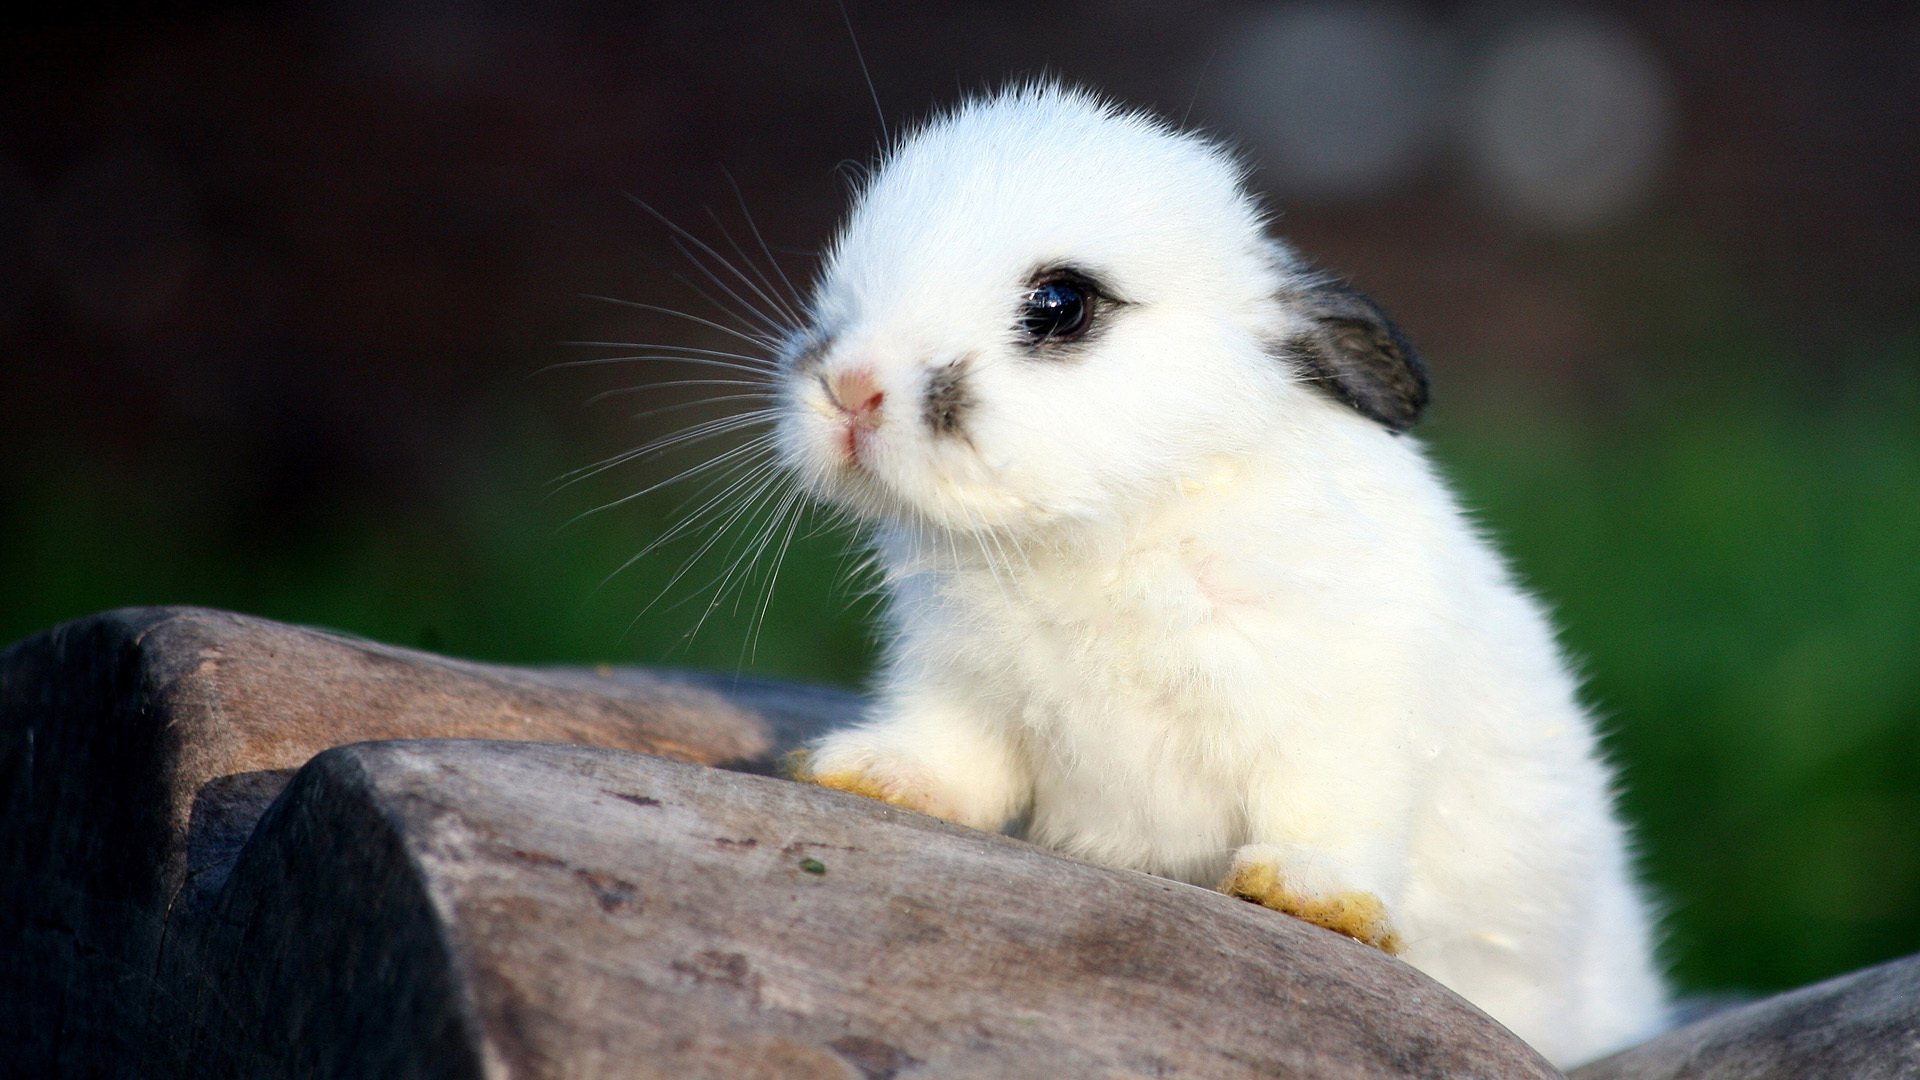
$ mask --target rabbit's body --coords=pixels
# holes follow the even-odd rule
[[[1664,997],[1592,728],[1545,618],[1474,529],[1403,429],[1425,404],[1425,379],[1404,340],[1368,301],[1315,275],[1270,239],[1231,159],[1209,143],[1076,94],[1043,86],[973,103],[906,140],[871,181],[837,246],[782,381],[781,456],[809,487],[873,520],[891,630],[872,715],[813,747],[807,777],[988,830],[1024,817],[1030,839],[1095,861],[1224,888],[1392,950],[1466,996],[1563,1064],[1626,1042],[1659,1024]]]
[[[874,724],[825,742],[814,761],[820,772],[893,777],[895,800],[988,830],[1024,811],[1029,839],[1082,857],[1213,887],[1225,880],[1233,852],[1251,844],[1291,847],[1288,872],[1331,893],[1359,889],[1384,903],[1403,958],[1460,992],[1560,1062],[1577,1060],[1649,1032],[1663,996],[1651,963],[1646,911],[1635,891],[1591,731],[1542,617],[1460,515],[1411,442],[1357,439],[1348,447],[1367,485],[1261,464],[1297,460],[1297,440],[1311,440],[1322,455],[1350,426],[1337,405],[1308,402],[1320,416],[1276,432],[1268,453],[1205,470],[1136,521],[1072,545],[1009,552],[887,537],[887,565],[913,568],[891,605],[892,648]]]

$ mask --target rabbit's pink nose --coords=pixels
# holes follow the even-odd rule
[[[878,423],[879,412],[884,396],[870,368],[854,367],[837,371],[826,378],[826,387],[834,405],[852,421],[863,426],[873,426]]]

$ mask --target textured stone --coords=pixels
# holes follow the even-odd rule
[[[847,692],[683,673],[523,669],[470,663],[215,611],[151,609],[110,613],[63,626],[0,654],[0,1077],[301,1077],[1556,1076],[1532,1051],[1445,989],[1375,949],[1218,893],[1086,863],[844,794],[758,775],[809,735],[858,711]],[[1920,956],[1707,1017],[1573,1074],[1579,1080],[1920,1075]]]
[[[1920,1077],[1920,954],[1773,997],[1720,1011],[1633,1048],[1574,1071],[1573,1080],[1886,1080]]]
[[[0,655],[0,921],[0,1076],[127,1076],[158,1016],[182,1004],[158,972],[162,943],[215,894],[258,817],[298,767],[323,749],[360,740],[438,737],[542,740],[614,747],[707,764],[763,770],[806,734],[847,716],[859,703],[845,692],[681,673],[520,669],[463,662],[255,618],[198,609],[132,609],[79,620],[15,644]]]
[[[221,989],[227,1006],[200,1010],[178,1058],[210,1076],[869,1077],[907,1076],[1520,1077],[1557,1075],[1521,1043],[1447,990],[1373,949],[1217,892],[1077,861],[842,793],[612,751],[543,744],[388,741],[327,751],[301,772],[243,852],[177,985]]]
[[[98,615],[19,643],[0,657],[0,968],[0,1072],[21,1076],[274,1077],[1012,1076],[1554,1076],[1532,1051],[1448,991],[1374,949],[1218,893],[1085,863],[843,794],[756,775],[808,734],[854,713],[859,701],[843,692],[660,672],[527,670],[468,663],[220,612],[156,609]]]

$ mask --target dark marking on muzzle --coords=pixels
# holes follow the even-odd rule
[[[924,396],[924,416],[929,429],[936,435],[955,435],[960,432],[966,415],[973,403],[965,377],[971,358],[967,356],[946,363],[934,369],[929,375]]]

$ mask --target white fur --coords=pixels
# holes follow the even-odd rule
[[[1269,237],[1236,163],[1213,144],[1071,90],[1038,85],[971,102],[906,137],[872,178],[834,248],[812,309],[811,356],[784,380],[781,455],[810,488],[870,519],[889,597],[886,656],[871,716],[814,748],[815,774],[855,771],[941,816],[988,830],[1025,818],[1030,839],[1091,860],[1215,886],[1234,858],[1264,861],[1312,892],[1364,891],[1380,898],[1405,943],[1403,958],[1458,991],[1564,1065],[1648,1035],[1662,1020],[1664,995],[1592,726],[1545,617],[1462,513],[1417,446],[1304,382],[1274,348],[1301,317],[1284,300],[1305,274],[1293,254]],[[1072,360],[1037,359],[1012,326],[1034,268],[1063,262],[1089,270],[1126,302]],[[856,366],[870,369],[886,400],[852,463],[823,379]],[[917,410],[931,370],[965,356],[971,399],[963,438],[935,435]]]

